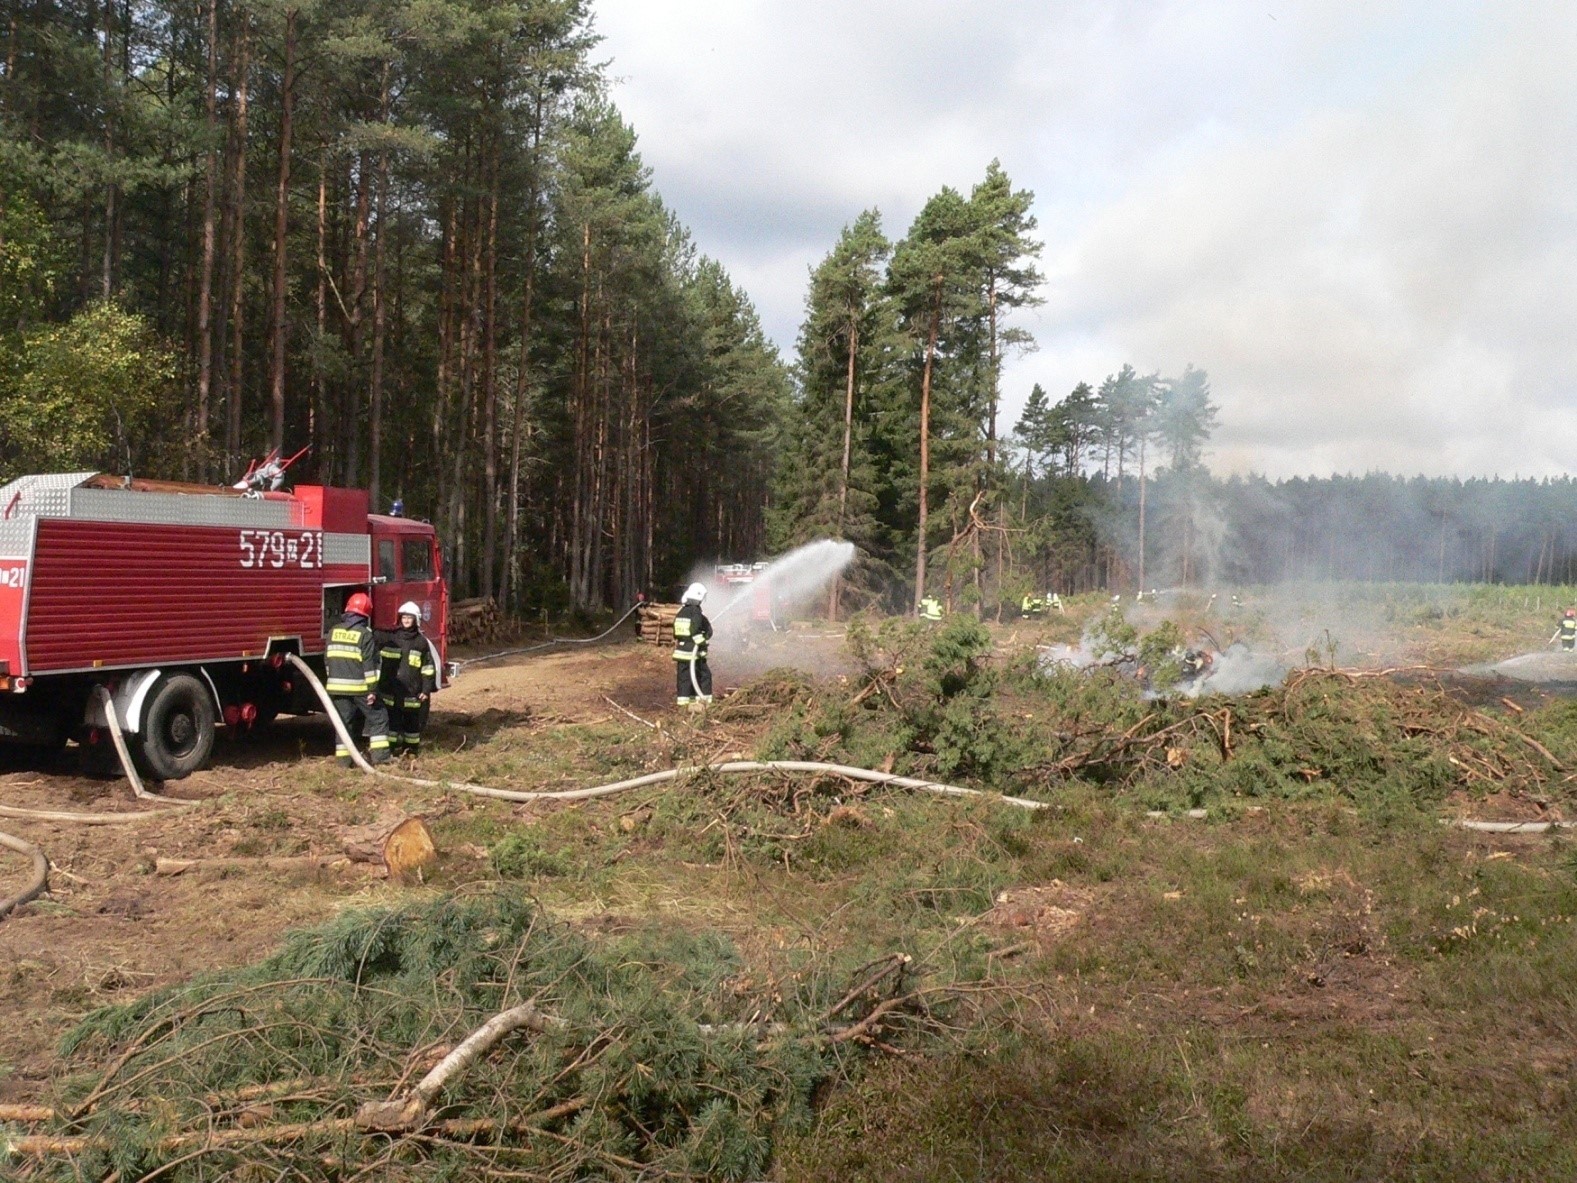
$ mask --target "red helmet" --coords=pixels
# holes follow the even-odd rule
[[[1577,617],[1577,609],[1569,608],[1565,610],[1564,614],[1566,618]]]
[[[355,592],[347,599],[345,609],[347,613],[357,614],[370,619],[372,612],[372,603],[369,596],[363,592]]]

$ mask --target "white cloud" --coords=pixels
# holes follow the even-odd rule
[[[967,190],[997,156],[1017,184],[1036,191],[1048,303],[1024,319],[1042,345],[1006,369],[1009,423],[1033,381],[1059,395],[1124,363],[1171,372],[1190,362],[1209,370],[1222,411],[1214,462],[1224,470],[1556,473],[1571,467],[1577,364],[1566,344],[1577,308],[1571,282],[1577,251],[1577,92],[1566,81],[1577,44],[1577,20],[1559,3],[1490,6],[1458,0],[1077,3],[851,0],[602,0],[598,10],[621,106],[636,127],[660,193],[756,301],[769,334],[790,351],[803,307],[806,274],[860,209],[876,204],[895,236],[943,183]]]

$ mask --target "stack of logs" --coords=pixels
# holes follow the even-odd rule
[[[485,597],[459,601],[450,606],[449,613],[448,638],[451,644],[464,646],[491,643],[502,640],[507,630],[506,621],[496,602],[491,598]]]
[[[673,622],[681,605],[673,604],[652,603],[645,606],[640,617],[640,641],[665,647],[671,644],[673,639]]]

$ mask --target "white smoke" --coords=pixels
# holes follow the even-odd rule
[[[1288,668],[1274,657],[1253,651],[1240,643],[1228,647],[1225,652],[1215,654],[1210,675],[1188,684],[1179,684],[1170,692],[1184,697],[1195,698],[1205,694],[1237,695],[1280,684],[1288,674]]]
[[[771,631],[823,605],[833,583],[852,562],[856,550],[852,543],[822,539],[798,547],[753,573],[750,581],[731,585],[712,568],[698,568],[690,577],[709,588],[705,610],[714,627],[716,643],[757,630]]]

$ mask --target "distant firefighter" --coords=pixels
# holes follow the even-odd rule
[[[1044,616],[1047,608],[1047,601],[1042,597],[1031,593],[1023,596],[1021,603],[1021,614],[1026,617]]]
[[[1561,649],[1565,651],[1577,650],[1577,609],[1566,609],[1555,633],[1550,639],[1551,644],[1559,638]]]
[[[934,596],[928,595],[921,599],[918,610],[919,616],[923,619],[931,621],[940,621],[944,615],[941,603]]]
[[[1181,680],[1185,683],[1193,683],[1209,675],[1213,667],[1214,657],[1209,651],[1198,649],[1189,649],[1182,658],[1180,664]]]
[[[690,585],[683,595],[681,607],[673,623],[677,702],[681,706],[697,705],[704,706],[712,701],[712,680],[707,660],[707,650],[714,629],[700,607],[708,592],[705,586],[697,582]]]

